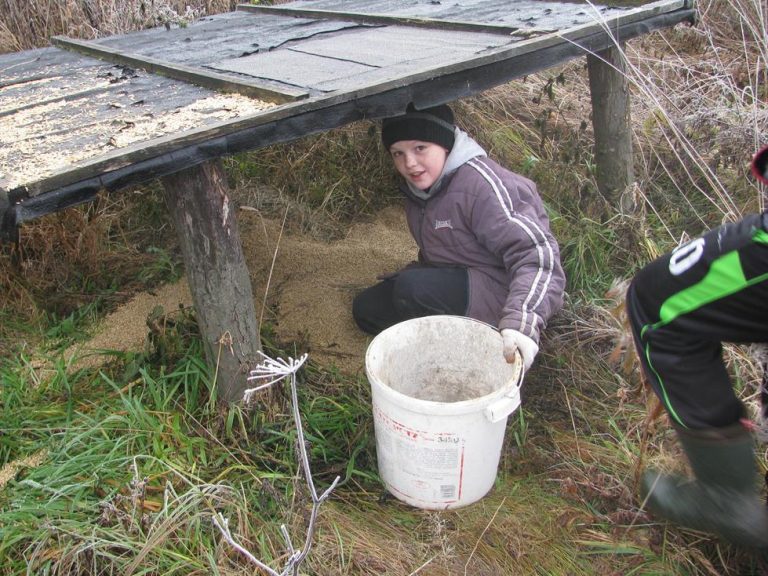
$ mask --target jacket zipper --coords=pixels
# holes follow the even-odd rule
[[[424,247],[423,236],[423,228],[426,208],[425,204],[420,207],[420,214],[418,231],[419,233],[419,240],[418,242],[424,263],[428,263],[429,259],[426,254]]]

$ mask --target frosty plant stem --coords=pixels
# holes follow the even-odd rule
[[[244,402],[248,405],[254,394],[273,385],[290,376],[290,384],[293,416],[298,436],[299,458],[313,502],[304,545],[299,551],[295,549],[285,524],[281,525],[281,532],[285,540],[289,555],[282,572],[276,571],[259,560],[235,540],[228,526],[228,521],[220,512],[213,517],[213,521],[228,543],[240,552],[251,562],[272,576],[298,576],[299,567],[310,551],[319,507],[328,497],[339,481],[341,476],[337,476],[330,486],[319,497],[315,487],[306,448],[298,401],[296,373],[308,358],[306,353],[297,360],[289,357],[287,361],[281,358],[273,359],[261,353],[264,359],[250,374],[248,380],[257,380],[265,383],[244,392]]]

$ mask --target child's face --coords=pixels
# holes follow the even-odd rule
[[[409,182],[422,191],[432,186],[441,174],[449,151],[438,144],[416,140],[405,140],[396,142],[390,146],[390,151],[396,170]]]

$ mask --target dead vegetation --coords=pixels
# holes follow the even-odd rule
[[[46,46],[51,36],[62,35],[84,39],[90,39],[162,25],[184,26],[190,21],[203,15],[224,12],[234,8],[237,3],[232,0],[194,0],[187,2],[176,0],[155,1],[151,0],[72,0],[68,1],[44,0],[25,2],[17,0],[1,0],[0,5],[0,53],[13,52]]]

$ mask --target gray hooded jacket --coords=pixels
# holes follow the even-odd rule
[[[504,168],[489,158],[483,149],[464,132],[456,128],[454,145],[448,157],[442,174],[429,190],[423,191],[407,184],[402,188],[406,198],[406,212],[409,228],[419,247],[419,261],[431,265],[464,267],[468,269],[469,283],[469,299],[467,315],[502,329],[514,329],[537,341],[548,320],[562,305],[565,277],[560,261],[558,245],[550,231],[548,218],[533,182]]]

